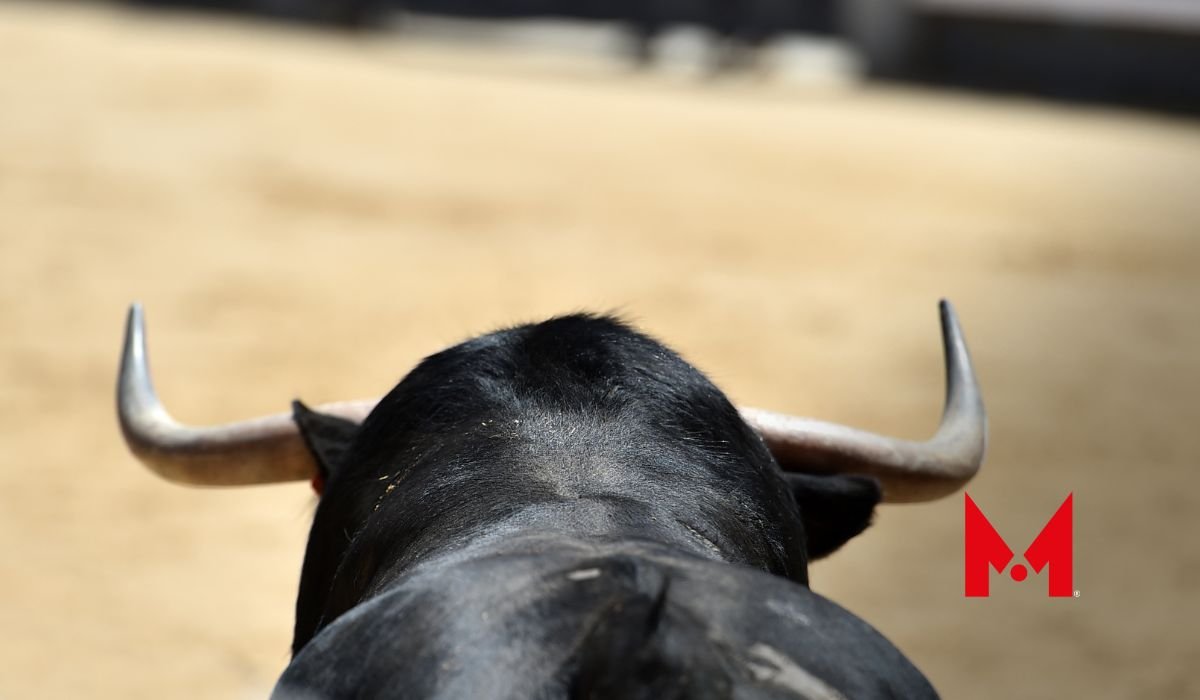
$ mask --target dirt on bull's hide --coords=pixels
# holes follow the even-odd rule
[[[731,81],[706,86],[632,74],[613,63],[563,63],[383,38],[368,40],[167,15],[150,18],[101,6],[8,4],[0,8],[0,424],[0,660],[0,697],[262,697],[286,662],[294,595],[312,499],[307,483],[229,491],[186,489],[157,481],[131,459],[118,439],[111,394],[125,304],[145,301],[159,391],[181,419],[203,423],[283,410],[294,395],[313,402],[380,394],[423,355],[493,326],[581,308],[622,311],[708,371],[736,400],[917,438],[933,430],[942,394],[935,300],[955,300],[972,346],[991,415],[991,455],[970,493],[1019,553],[1069,492],[1075,493],[1077,599],[1047,599],[1041,576],[1020,585],[996,574],[991,600],[962,598],[962,499],[882,509],[872,530],[813,572],[814,587],[872,622],[915,661],[947,697],[1194,698],[1200,551],[1191,540],[1200,508],[1200,442],[1195,405],[1200,389],[1200,125],[1157,117],[878,89],[789,89]]]

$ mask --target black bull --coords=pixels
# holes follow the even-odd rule
[[[295,405],[293,417],[323,492],[309,537],[297,604],[292,660],[275,689],[276,698],[406,697],[479,698],[934,697],[935,690],[901,653],[869,625],[807,588],[807,563],[832,552],[867,527],[881,495],[879,480],[857,475],[784,473],[777,464],[778,442],[763,426],[755,430],[712,382],[666,347],[610,318],[574,315],[485,335],[428,357],[359,422]],[[169,473],[163,454],[197,449],[146,437],[141,412],[159,410],[145,371],[139,312],[134,312],[119,386],[122,423],[131,447],[160,473],[193,483],[207,478]],[[946,308],[950,392],[941,440],[958,394],[951,352],[956,329]],[[982,406],[977,407],[978,449],[968,479],[982,457]],[[885,488],[903,492],[891,474],[879,473]],[[131,398],[140,381],[151,397]]]

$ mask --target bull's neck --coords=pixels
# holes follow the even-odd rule
[[[412,569],[434,560],[465,559],[482,554],[491,554],[508,549],[526,550],[534,543],[569,542],[576,546],[586,546],[590,543],[610,545],[624,541],[641,545],[652,545],[659,551],[673,550],[679,553],[718,561],[756,565],[739,554],[738,548],[724,541],[722,535],[700,518],[665,510],[654,505],[623,497],[581,497],[568,500],[531,503],[480,523],[447,539],[444,534],[414,543],[403,569]]]

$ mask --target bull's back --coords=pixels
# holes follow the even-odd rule
[[[281,679],[275,697],[554,698],[935,698],[932,687],[895,647],[864,622],[802,586],[756,570],[661,550],[652,545],[572,543],[548,550],[520,551],[430,564],[398,580],[324,629],[298,654]]]

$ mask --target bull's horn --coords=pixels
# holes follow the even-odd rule
[[[744,419],[759,432],[780,465],[784,470],[823,473],[854,473],[874,476],[882,483],[885,501],[910,502],[931,500],[950,494],[964,485],[976,474],[983,461],[987,438],[986,414],[962,331],[954,311],[948,301],[941,300],[940,311],[946,371],[946,397],[941,423],[935,435],[926,442],[912,442],[883,436],[835,424],[750,408],[741,409]]]
[[[886,500],[893,502],[929,501],[957,490],[974,476],[982,462],[986,444],[986,416],[961,329],[950,303],[942,301],[940,305],[947,378],[946,399],[941,425],[933,438],[923,444],[895,439],[831,423],[750,408],[740,410],[743,416],[760,434],[784,470],[823,473],[855,473],[875,476],[882,483]],[[317,473],[316,466],[288,413],[214,427],[196,428],[180,425],[164,410],[153,389],[146,359],[144,324],[140,305],[130,308],[117,393],[118,412],[124,436],[131,450],[149,467],[168,480],[201,485],[241,485],[308,479]],[[317,410],[360,422],[377,402],[368,400],[320,405]]]
[[[232,486],[309,479],[318,471],[290,415],[282,414],[214,427],[195,428],[179,424],[164,409],[153,388],[147,361],[143,312],[139,303],[129,309],[117,389],[117,407],[121,428],[129,448],[148,467],[168,480],[195,485]],[[321,405],[318,410],[358,421],[364,419],[374,402],[360,401]]]

